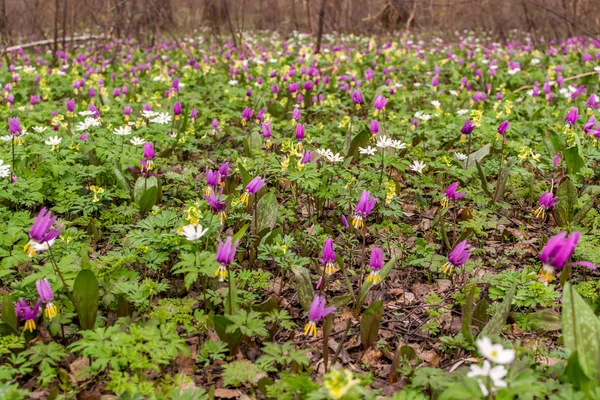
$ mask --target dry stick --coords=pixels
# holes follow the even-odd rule
[[[564,79],[563,82],[581,78],[587,76],[599,73],[595,71],[590,71],[592,72],[588,72],[580,74],[570,77]],[[522,86],[511,93],[515,93],[528,89],[533,88],[533,86]]]

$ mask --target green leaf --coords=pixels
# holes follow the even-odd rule
[[[360,330],[361,340],[364,350],[366,350],[376,342],[378,335],[381,317],[382,317],[384,310],[383,304],[380,299],[372,304],[362,313],[360,323]]]
[[[237,330],[234,332],[227,332],[227,327],[233,324],[227,317],[220,315],[215,315],[214,320],[215,330],[220,339],[227,343],[231,354],[236,354],[242,339],[241,331]]]
[[[277,220],[278,211],[279,207],[275,193],[269,192],[260,199],[257,204],[257,214],[256,216],[257,220],[258,232],[266,228],[273,230],[275,224]]]
[[[332,298],[329,302],[328,306],[330,307],[334,307],[339,310],[351,302],[352,298],[353,297],[349,294],[345,294],[337,296],[336,296]]]
[[[516,284],[513,284],[512,288],[507,292],[506,296],[490,320],[479,334],[479,337],[492,336],[497,336],[501,333],[511,309],[512,301],[516,288]]]
[[[569,353],[578,353],[578,358],[581,368],[588,377],[594,380],[600,380],[600,321],[591,308],[573,288],[570,283],[566,283],[563,288],[562,307],[562,328],[564,343],[565,347]]]
[[[531,313],[528,316],[534,330],[542,332],[551,331],[556,331],[561,329],[561,319],[559,313],[551,309],[545,309],[540,311]]]
[[[121,187],[129,193],[131,193],[131,188],[128,181],[122,172],[121,167],[117,160],[116,159],[114,163],[112,169],[115,176],[116,180]]]
[[[0,322],[0,336],[7,336],[12,335],[19,336],[19,334],[16,329],[12,326],[5,322]]]
[[[596,200],[596,196],[594,196],[585,203],[584,205],[574,217],[573,216],[572,223],[573,225],[577,225],[584,219],[587,214],[592,208],[594,205]]]
[[[292,266],[292,272],[294,273],[296,281],[296,288],[298,292],[300,302],[305,311],[308,312],[310,308],[314,295],[314,291],[311,280],[310,276],[310,272],[305,268],[301,266]]]
[[[481,182],[481,185],[482,189],[487,196],[491,199],[492,199],[492,195],[489,190],[487,180],[479,162],[475,160],[475,164],[477,168],[479,177]]]
[[[514,159],[503,168],[501,172],[497,187],[497,191],[494,194],[494,202],[497,202],[503,199],[506,183],[510,175],[510,171],[517,161],[517,159]]]
[[[7,324],[11,326],[12,328],[17,329],[18,325],[17,314],[16,316],[15,305],[12,299],[8,293],[4,293],[3,297],[2,306],[2,321]]]
[[[145,178],[140,176],[136,181],[134,188],[134,201],[139,204],[141,199],[148,189],[152,187],[157,187],[158,190],[159,182],[157,177],[151,177]]]
[[[239,305],[237,289],[235,282],[235,275],[234,271],[228,270],[229,288],[228,290],[231,290],[231,297],[227,295],[224,302],[226,313],[230,315],[234,314],[238,311]],[[232,300],[232,304],[230,308],[229,304],[230,299]]]
[[[88,251],[88,246],[84,244],[84,245],[81,246],[81,268],[84,269],[91,269],[91,268]]]
[[[238,162],[237,167],[238,165],[238,170],[239,170],[242,177],[242,182],[243,186],[245,186],[250,182],[252,178],[245,168],[244,167],[241,162]]]
[[[475,167],[476,163],[480,163],[482,159],[490,153],[491,145],[487,144],[483,146],[483,147],[467,156],[467,159],[463,161],[463,167],[470,168]]]
[[[582,157],[580,153],[579,146],[575,146],[564,150],[564,157],[565,163],[567,167],[567,172],[572,176],[576,175],[585,165],[584,159]]]
[[[583,369],[580,363],[580,358],[577,350],[569,356],[567,363],[566,374],[569,378],[569,382],[579,389],[583,391],[588,393],[588,396],[585,398],[593,398],[589,394],[593,388],[595,386],[592,380],[587,375]]]
[[[91,270],[85,269],[80,271],[75,280],[73,294],[76,304],[76,309],[78,316],[81,329],[85,330],[94,328],[96,318],[98,309],[99,299],[99,284],[94,274]]]
[[[578,194],[577,190],[569,178],[565,177],[561,182],[556,192],[558,200],[554,208],[555,214],[558,218],[558,221],[561,226],[565,226],[569,224],[574,216],[574,211],[578,201]]]
[[[370,139],[371,135],[368,131],[363,131],[354,136],[348,148],[347,152],[346,157],[354,156],[358,156],[358,148],[367,145]]]
[[[152,208],[156,204],[158,197],[158,188],[155,186],[153,186],[144,193],[139,202],[140,212],[142,216],[146,215]]]
[[[473,312],[474,306],[474,299],[477,287],[478,286],[472,285],[469,290],[465,299],[466,303],[463,312],[462,329],[462,333],[465,338],[469,343],[473,343],[473,338],[471,330],[471,320]]]
[[[241,241],[241,239],[247,230],[249,226],[250,225],[246,224],[243,227],[238,230],[239,231],[235,233],[232,238],[232,242],[234,243],[237,241]]]

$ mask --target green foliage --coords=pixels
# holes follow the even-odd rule
[[[158,303],[150,313],[150,317],[159,321],[161,325],[168,322],[172,322],[178,325],[187,325],[192,323],[192,306],[198,302],[194,299],[190,298],[176,299],[160,299]]]
[[[259,337],[265,337],[269,334],[265,327],[265,323],[260,313],[253,311],[248,311],[241,309],[235,314],[226,316],[232,322],[226,329],[227,333],[233,333],[239,330],[244,335],[248,337],[258,336]]]
[[[505,270],[496,275],[490,276],[488,280],[491,286],[489,290],[489,297],[494,300],[505,298],[505,297],[512,285],[516,285],[516,291],[513,297],[513,304],[519,307],[526,307],[534,309],[539,306],[546,307],[552,306],[558,298],[559,294],[555,289],[555,285],[545,285],[538,281],[537,273],[527,268],[522,271]]]
[[[276,366],[282,367],[281,370],[285,370],[287,366],[294,363],[300,366],[309,366],[309,361],[306,355],[306,351],[298,350],[295,345],[289,342],[285,342],[281,344],[277,343],[266,343],[262,349],[263,353],[257,361],[257,364],[261,365],[261,369],[275,371],[280,370]]]
[[[53,342],[46,344],[37,341],[33,346],[26,350],[24,354],[32,365],[35,365],[39,368],[40,374],[37,381],[44,387],[48,386],[57,375],[57,368],[60,361],[68,355],[63,346],[57,343]]]
[[[198,353],[197,359],[201,363],[207,368],[211,362],[224,360],[228,352],[226,343],[220,341],[210,340],[206,340],[201,347]]]
[[[225,386],[230,386],[237,387],[244,383],[248,383],[253,385],[257,383],[259,379],[263,376],[263,373],[259,366],[248,361],[237,361],[224,365],[222,376]]]

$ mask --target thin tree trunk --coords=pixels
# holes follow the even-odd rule
[[[294,27],[297,32],[299,30],[298,25],[296,10],[295,4],[295,0],[291,0],[292,10],[292,15]]]
[[[227,0],[222,0],[224,9],[226,16],[229,29],[234,45],[237,49],[237,41],[235,32],[231,18],[231,17],[228,6]]]
[[[325,7],[327,0],[322,0],[321,3],[319,12],[318,29],[316,46],[315,50],[315,54],[319,53],[320,51],[322,39],[324,21],[325,11]]]
[[[66,41],[67,21],[67,7],[68,3],[66,2],[69,0],[64,0],[63,3],[63,8],[62,29],[62,47],[63,51],[66,51]]]
[[[53,55],[52,56],[52,67],[56,67],[56,61],[58,46],[58,25],[60,6],[60,0],[55,0],[55,9],[54,30]]]
[[[306,3],[305,4],[306,13],[307,17],[308,31],[313,32],[312,23],[312,19],[311,14],[312,14],[311,10],[311,6],[310,1],[312,0],[305,0]]]

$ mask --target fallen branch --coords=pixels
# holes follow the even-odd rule
[[[43,40],[22,44],[11,46],[5,49],[6,52],[9,52],[21,49],[31,48],[36,46],[52,44],[54,41],[54,39]],[[73,41],[103,40],[109,40],[112,38],[105,36],[86,35],[84,36],[80,36],[69,38],[65,38],[66,40]]]
[[[590,71],[592,72],[588,72],[580,74],[570,77],[564,79],[563,82],[565,82],[576,79],[595,74],[599,73],[595,71]],[[527,86],[523,86],[519,88],[512,92],[512,93],[516,93],[521,91],[527,89],[533,88],[533,85],[529,85]]]

